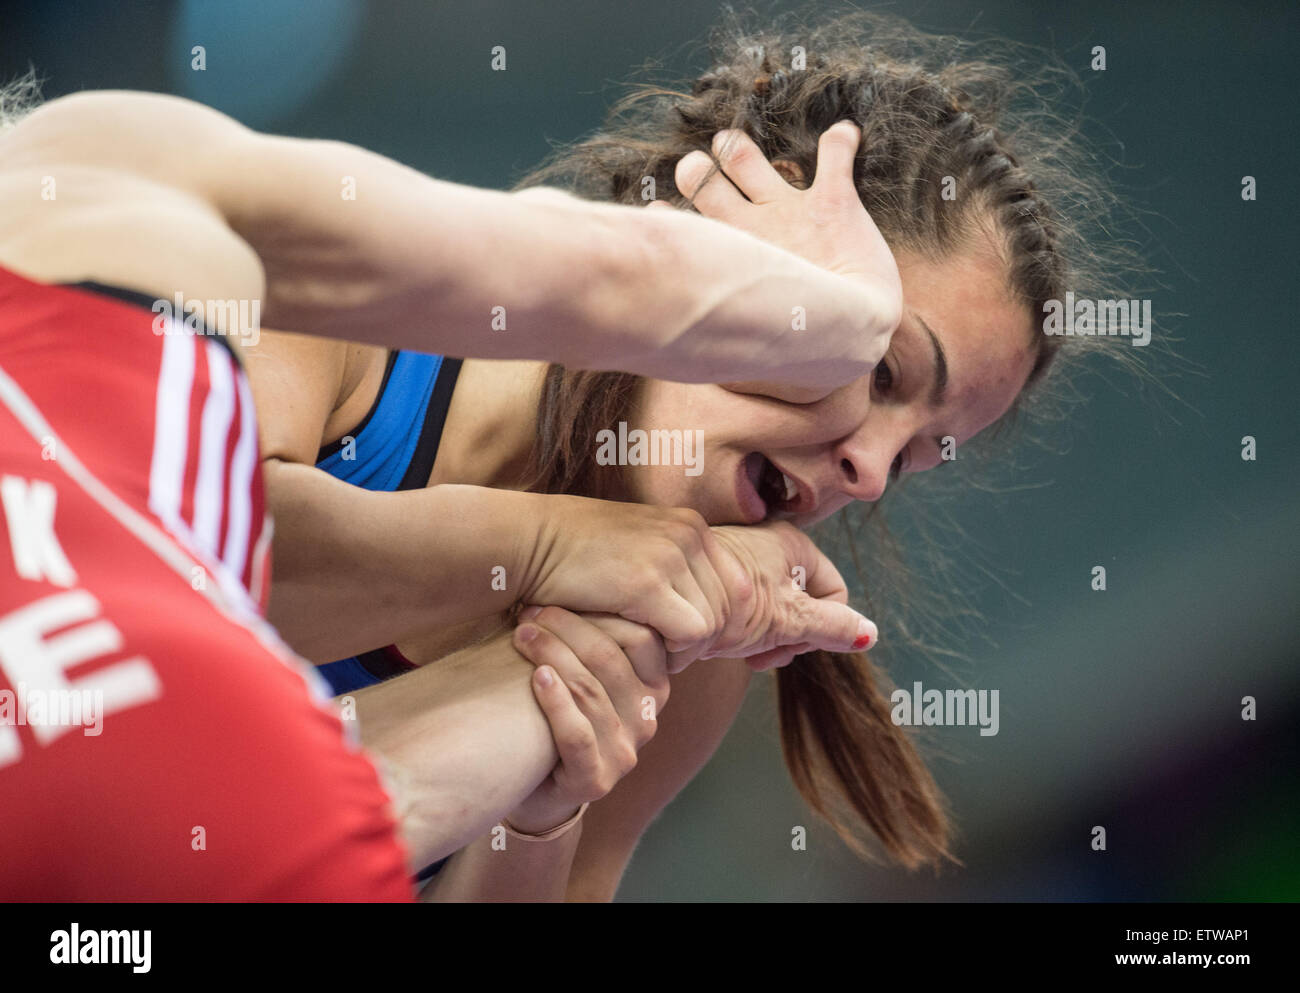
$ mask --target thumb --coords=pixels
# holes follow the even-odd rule
[[[875,646],[878,639],[878,630],[874,623],[846,605],[829,600],[821,600],[809,598],[801,604],[801,615],[802,629],[786,633],[785,643],[803,642],[815,649],[843,652],[862,651]]]

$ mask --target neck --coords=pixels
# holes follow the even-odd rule
[[[430,483],[478,485],[499,488],[520,488],[536,441],[536,408],[546,367],[544,363],[465,360],[458,377]]]

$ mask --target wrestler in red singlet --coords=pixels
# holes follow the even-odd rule
[[[6,534],[0,546],[0,900],[410,900],[409,868],[376,770],[350,739],[313,670],[293,656],[259,615],[267,593],[268,543],[252,397],[235,356],[220,338],[183,333],[150,310],[148,298],[114,289],[41,285],[0,268],[0,503]],[[30,710],[31,701],[60,698],[102,703],[98,726],[61,724]]]

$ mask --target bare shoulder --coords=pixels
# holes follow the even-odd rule
[[[263,297],[266,277],[257,254],[226,224],[211,195],[238,156],[239,136],[252,133],[216,111],[179,98],[119,91],[85,92],[56,99],[29,112],[0,135],[0,263],[38,281],[62,282],[86,279],[122,286],[170,300],[178,291],[193,299],[219,301],[249,300]]]
[[[160,151],[159,133],[166,134],[177,156],[203,160],[220,142],[253,136],[252,132],[228,116],[195,101],[164,94],[119,90],[78,92],[43,103],[21,119],[5,136],[7,153],[21,154],[24,148],[39,148],[42,159],[88,160],[103,163],[131,162],[134,171],[147,172]],[[146,148],[153,154],[141,155],[141,149]]]
[[[377,396],[383,378],[387,349],[340,340],[276,331],[263,331],[255,345],[243,351],[261,424],[264,456],[312,465],[320,448],[348,434],[364,417]]]

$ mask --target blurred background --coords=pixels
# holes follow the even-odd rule
[[[782,768],[771,678],[759,679],[733,731],[710,765],[650,828],[627,873],[620,900],[1294,900],[1300,897],[1298,754],[1300,623],[1300,442],[1295,398],[1300,382],[1294,310],[1295,130],[1288,108],[1300,87],[1296,4],[1037,3],[937,0],[889,7],[923,29],[967,37],[999,36],[1054,50],[1081,75],[1086,92],[1086,136],[1139,213],[1118,236],[1134,239],[1163,277],[1151,297],[1158,335],[1176,333],[1176,363],[1152,363],[1176,399],[1100,363],[1076,381],[1084,402],[1045,434],[1048,445],[989,448],[1003,486],[949,485],[940,540],[952,567],[914,580],[953,598],[956,662],[900,649],[882,658],[898,684],[999,690],[1000,733],[983,738],[974,727],[929,729],[925,741],[958,823],[961,867],[916,874],[857,861],[803,806]],[[37,69],[47,99],[89,87],[171,91],[206,102],[261,130],[355,142],[442,178],[505,189],[560,143],[592,132],[637,67],[652,59],[663,73],[690,79],[708,67],[702,41],[721,10],[714,2],[595,0],[404,2],[248,0],[106,3],[45,1],[0,13],[0,79]],[[900,500],[895,520],[904,538],[917,526]],[[508,71],[490,72],[491,49],[506,47]],[[1107,48],[1106,72],[1089,70],[1094,44]],[[807,851],[792,851],[791,829],[809,827]],[[1257,178],[1258,200],[1241,200],[1244,175]],[[1093,826],[1106,827],[1107,851],[1091,850]],[[1091,589],[1093,565],[1107,568],[1107,590]],[[1257,460],[1241,459],[1242,436],[1256,438]],[[1242,697],[1257,699],[1257,720],[1242,721]],[[193,46],[205,46],[206,69],[192,70]],[[884,646],[890,643],[890,617],[877,615]],[[801,7],[833,15],[839,3]]]

